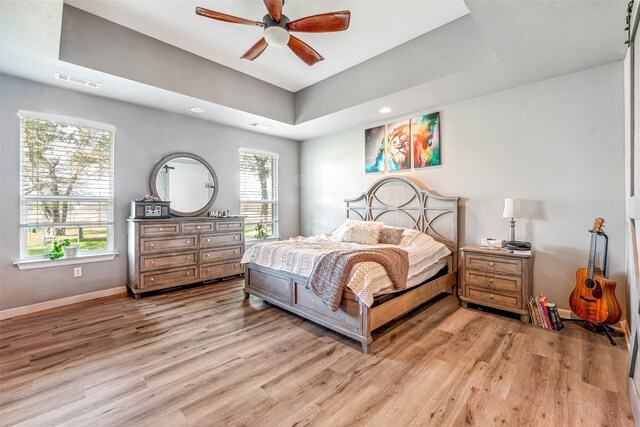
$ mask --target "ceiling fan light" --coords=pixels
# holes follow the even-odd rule
[[[267,42],[270,46],[279,47],[286,46],[290,38],[289,32],[285,29],[281,27],[277,26],[272,26],[264,29],[264,37]]]

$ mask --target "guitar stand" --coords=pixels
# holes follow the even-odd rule
[[[616,346],[618,345],[613,338],[610,333],[616,331],[608,325],[604,324],[593,323],[580,319],[560,319],[564,322],[583,323],[583,327],[588,330],[595,333],[604,333],[609,340],[611,345]]]

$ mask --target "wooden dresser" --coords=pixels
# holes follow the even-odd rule
[[[489,249],[478,246],[466,246],[461,249],[461,273],[459,277],[459,297],[462,306],[466,307],[468,302],[513,312],[519,314],[522,321],[528,323],[530,319],[528,307],[528,300],[533,292],[533,267],[534,255],[521,255],[512,253],[502,249]]]
[[[240,263],[244,250],[244,217],[212,218],[206,217],[164,219],[128,219],[128,286],[134,296],[138,297],[145,292],[242,274],[244,270]]]

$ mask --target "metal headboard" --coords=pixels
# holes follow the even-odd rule
[[[383,178],[374,183],[368,190],[357,198],[345,200],[346,216],[348,218],[366,221],[379,221],[389,225],[417,229],[431,236],[448,247],[454,255],[454,261],[457,257],[458,241],[458,197],[445,197],[432,194],[426,190],[422,189],[414,182],[406,178],[393,176]]]

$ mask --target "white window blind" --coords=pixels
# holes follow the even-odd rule
[[[20,134],[21,154],[20,158],[21,178],[20,206],[21,210],[20,224],[24,234],[22,252],[23,258],[46,253],[52,239],[68,238],[79,245],[81,252],[113,249],[112,235],[114,194],[113,189],[113,167],[114,127],[66,118],[20,112]]]
[[[277,154],[258,152],[246,150],[240,150],[240,190],[241,214],[246,216],[246,235],[250,238],[254,237],[256,224],[264,224],[270,236],[278,236],[278,158]]]

